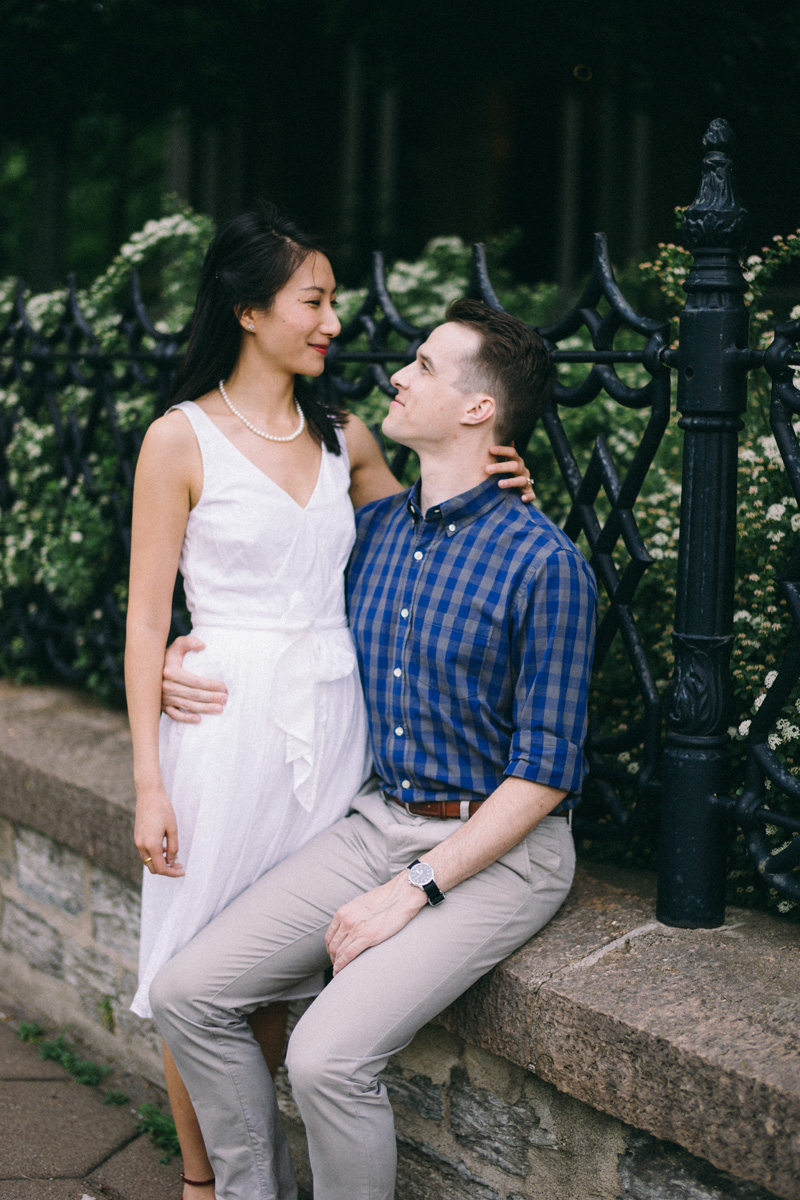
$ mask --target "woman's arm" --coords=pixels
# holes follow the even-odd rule
[[[350,460],[351,484],[349,495],[354,508],[358,508],[368,503],[400,492],[404,488],[390,471],[375,439],[363,421],[351,414],[348,418],[343,430]],[[522,459],[513,447],[495,446],[490,452],[508,460],[489,464],[486,469],[489,474],[499,473],[508,474],[511,478],[498,480],[500,488],[519,488],[523,502],[529,503],[535,498],[529,474]]]
[[[161,702],[161,672],[170,624],[174,583],[190,507],[198,500],[202,484],[202,464],[198,445],[187,419],[172,413],[153,423],[148,430],[139,455],[134,486],[130,581],[125,658],[126,691],[134,754],[134,778],[137,800],[134,840],[150,872],[174,876],[184,874],[177,860],[178,834],[174,813],[163,784],[158,757],[158,732]]]
[[[351,414],[348,418],[343,431],[350,461],[351,484],[349,494],[354,508],[358,508],[368,503],[398,493],[404,489],[391,472],[373,435],[361,419]]]

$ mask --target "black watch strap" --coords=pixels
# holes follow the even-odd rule
[[[437,885],[433,876],[433,871],[429,864],[422,864],[419,859],[415,859],[408,866],[410,880],[414,886],[418,886],[422,888],[426,894],[429,905],[434,906],[444,901],[445,897]],[[427,869],[430,874],[430,878],[426,881],[422,881],[418,882],[411,878],[412,869],[418,865]]]

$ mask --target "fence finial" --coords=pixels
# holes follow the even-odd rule
[[[736,251],[743,247],[748,220],[748,213],[738,200],[733,183],[731,159],[729,153],[733,148],[734,136],[730,126],[726,120],[719,118],[712,121],[703,137],[703,145],[706,151],[703,161],[701,182],[695,199],[690,207],[684,212],[683,231],[687,245],[694,250],[707,247],[724,248]]]

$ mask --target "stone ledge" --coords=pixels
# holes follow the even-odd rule
[[[720,1168],[788,1200],[800,1200],[800,929],[757,912],[729,910],[727,925],[717,930],[674,930],[655,921],[653,880],[642,874],[583,865],[568,901],[550,925],[442,1014],[438,1023],[459,1037],[539,1076],[562,1092],[620,1120],[679,1145]],[[130,748],[125,718],[60,689],[17,688],[0,681],[0,815],[73,848],[101,868],[137,882],[142,872],[131,839],[133,800]]]
[[[132,755],[127,719],[123,713],[103,709],[81,694],[58,688],[19,687],[0,679],[0,814],[76,850],[98,865],[138,884],[141,880],[141,861],[132,840],[135,794],[133,786]]]
[[[652,880],[639,874],[594,867],[580,868],[569,899],[548,927],[472,988],[437,1020],[450,1032],[530,1070],[565,1093],[638,1128],[678,1144],[725,1171],[795,1200],[800,1190],[800,928],[753,911],[729,909],[725,926],[715,930],[676,930],[655,921]]]

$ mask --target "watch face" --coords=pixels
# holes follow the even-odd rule
[[[434,873],[432,867],[426,863],[420,862],[409,868],[409,878],[412,884],[421,887],[433,881],[434,877]]]

